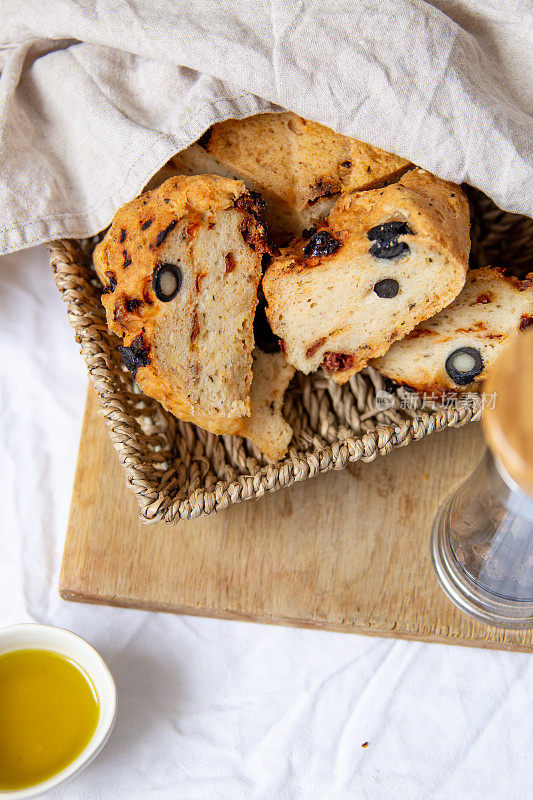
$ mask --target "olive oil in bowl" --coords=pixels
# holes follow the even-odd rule
[[[23,789],[40,783],[58,774],[76,759],[85,749],[91,740],[96,729],[100,711],[96,692],[88,676],[73,660],[48,650],[36,649],[26,649],[0,654],[0,791]]]

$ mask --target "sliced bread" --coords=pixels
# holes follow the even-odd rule
[[[286,361],[281,352],[265,352],[256,346],[253,355],[253,379],[250,393],[251,407],[251,416],[243,418],[240,433],[251,441],[272,461],[277,461],[285,456],[294,431],[283,417],[283,406],[285,393],[295,371]]]
[[[464,288],[452,304],[433,317],[420,324],[402,340],[394,344],[384,356],[370,363],[386,377],[420,392],[442,393],[447,390],[460,392],[477,390],[490,373],[492,366],[507,344],[533,323],[533,274],[521,281],[503,274],[499,268],[486,267],[469,271]]]
[[[122,338],[121,356],[141,389],[180,419],[193,422],[215,433],[239,433],[243,417],[250,414],[250,388],[252,380],[253,322],[261,273],[261,254],[272,252],[260,215],[264,205],[261,199],[249,193],[243,183],[215,176],[201,177],[180,176],[169,179],[158,188],[141,195],[118,211],[106,236],[95,250],[94,263],[104,287],[103,301],[110,329]]]
[[[284,244],[328,214],[340,192],[374,188],[398,179],[410,166],[409,162],[400,157],[352,138],[337,133],[325,126],[302,118],[290,112],[260,114],[241,120],[230,120],[216,124],[202,137],[198,144],[180,154],[174,163],[182,167],[241,178],[251,190],[260,191],[267,204],[267,217],[275,242]],[[201,157],[200,148],[210,156],[210,160]]]
[[[268,304],[267,315],[273,332],[281,339],[288,362],[306,374],[320,367],[341,384],[365,366],[369,359],[384,355],[394,341],[402,338],[418,324],[452,302],[464,286],[470,245],[468,203],[460,188],[420,169],[412,169],[398,183],[379,189],[345,194],[338,200],[328,218],[305,238],[300,238],[270,263],[263,280],[263,291]]]

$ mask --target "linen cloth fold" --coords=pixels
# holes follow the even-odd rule
[[[135,196],[169,157],[198,138],[213,122],[285,108],[407,158],[447,179],[470,183],[487,193],[503,209],[533,216],[533,6],[530,0],[439,0],[430,4],[419,0],[216,0],[116,0],[104,3],[75,0],[4,0],[0,15],[0,254],[60,237],[85,237],[107,227],[117,209]]]

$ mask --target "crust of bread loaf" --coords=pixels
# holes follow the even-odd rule
[[[411,169],[399,182],[380,189],[347,193],[339,198],[326,222],[317,226],[317,230],[329,232],[341,245],[332,255],[310,256],[305,255],[306,239],[299,239],[272,261],[263,279],[263,289],[268,305],[266,312],[273,332],[283,340],[288,360],[304,372],[318,368],[323,353],[349,353],[351,362],[348,368],[342,368],[330,376],[342,384],[367,364],[370,359],[383,355],[395,340],[402,338],[420,322],[432,316],[453,300],[463,287],[467,270],[470,244],[468,202],[459,187],[420,169]],[[368,272],[369,292],[374,279],[378,280],[392,262],[395,269],[401,269],[401,261],[391,262],[368,258],[369,244],[368,230],[390,219],[407,220],[415,233],[418,246],[431,248],[446,256],[447,274],[433,295],[425,297],[402,323],[382,333],[375,341],[369,342],[357,352],[337,349],[336,342],[352,326],[356,327],[358,307],[348,308],[337,328],[316,335],[316,346],[310,342],[308,351],[315,360],[308,363],[299,354],[304,346],[304,341],[289,342],[286,333],[295,296],[301,291],[311,295],[314,287],[336,284],[340,264],[353,263],[353,275],[362,281]],[[415,236],[404,235],[399,238],[407,243],[414,241]],[[344,296],[339,303],[339,309],[344,310]]]
[[[253,280],[257,289],[261,275],[261,252],[267,252],[270,248],[264,237],[265,232],[253,209],[254,199],[250,197],[243,183],[215,176],[192,177],[178,176],[170,179],[157,188],[136,198],[118,211],[106,236],[94,251],[94,267],[105,288],[102,298],[110,330],[122,338],[124,347],[129,347],[134,340],[144,342],[149,350],[157,333],[157,326],[160,313],[152,287],[152,276],[160,260],[160,253],[166,238],[174,229],[182,231],[181,236],[194,238],[197,225],[212,225],[222,211],[235,208],[242,197],[244,202],[241,209],[243,218],[248,224],[248,231],[254,240],[250,246],[257,251]],[[181,392],[171,385],[165,376],[164,366],[153,357],[149,363],[141,365],[136,370],[135,380],[145,393],[159,401],[165,408],[180,419],[194,423],[215,433],[226,434],[238,433],[242,424],[241,416],[224,418],[216,414],[204,413],[187,399],[185,391]],[[256,295],[254,291],[249,313],[252,320],[255,311]],[[251,380],[251,353],[254,342],[250,338],[250,384]],[[250,405],[248,397],[243,403],[249,414]],[[111,292],[110,279],[117,283]]]
[[[469,271],[464,289],[455,300],[438,314],[417,326],[406,338],[394,344],[385,355],[370,364],[388,378],[417,392],[440,395],[452,391],[457,393],[478,391],[481,385],[489,376],[494,363],[506,346],[533,323],[533,274],[522,280],[506,275],[498,267],[485,267]],[[445,370],[447,356],[459,347],[474,347],[480,352],[484,366],[483,371],[469,384],[457,385]]]
[[[212,176],[204,176],[193,178],[179,175],[171,178],[155,189],[146,192],[125,205],[115,213],[111,227],[102,241],[96,246],[93,256],[94,267],[103,286],[109,285],[109,277],[106,273],[113,273],[116,279],[120,281],[120,292],[127,298],[137,298],[142,296],[159,260],[159,249],[165,240],[163,236],[169,226],[197,214],[199,222],[203,214],[214,218],[217,212],[230,208],[240,196],[246,194],[246,186],[241,182]],[[141,318],[138,313],[126,315],[118,321],[115,314],[116,296],[115,292],[102,295],[102,302],[106,310],[110,330],[120,336],[125,333],[133,338],[141,332],[142,328],[150,325],[152,312],[157,313],[154,305],[146,304]]]
[[[251,178],[299,211],[322,197],[340,192],[374,188],[392,179],[409,167],[409,162],[400,157],[338,133],[318,123],[304,119],[291,112],[284,112],[279,114],[265,113],[239,120],[230,120],[215,124],[211,129],[205,145],[206,150],[218,160],[245,177]]]
[[[257,181],[248,176],[243,175],[217,159],[197,143],[195,143],[172,158],[165,168],[174,170],[174,174],[183,174],[194,175],[211,174],[243,181],[249,191],[260,193],[266,203],[265,218],[268,224],[269,234],[274,243],[281,246],[314,222],[323,213],[330,210],[334,201],[330,201],[325,209],[324,203],[317,203],[312,209],[305,209],[301,212],[292,207],[282,198]]]
[[[215,124],[202,140],[204,148],[226,170],[244,180],[250,188],[260,191],[267,203],[270,225],[278,235],[284,231],[292,235],[297,235],[329,212],[336,196],[345,191],[364,190],[378,187],[395,180],[411,166],[407,160],[352,138],[337,133],[321,124],[303,119],[290,111],[277,114],[269,113],[256,115],[242,120],[230,120]]]

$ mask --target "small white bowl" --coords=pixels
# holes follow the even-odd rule
[[[26,649],[39,649],[52,651],[71,659],[82,668],[91,681],[97,694],[99,705],[99,716],[96,729],[90,741],[80,755],[70,764],[56,775],[38,784],[24,789],[10,790],[0,790],[0,800],[24,800],[43,794],[68,780],[83,770],[100,752],[108,740],[113,728],[116,716],[117,698],[116,686],[113,677],[100,655],[84,640],[70,631],[60,628],[29,623],[0,629],[0,656],[6,653]]]

